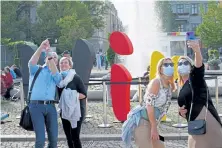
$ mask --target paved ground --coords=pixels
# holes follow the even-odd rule
[[[83,148],[124,148],[124,144],[120,141],[83,141],[82,144],[83,144]],[[1,148],[33,148],[34,146],[34,142],[2,142],[1,144]],[[165,142],[166,148],[186,148],[187,146],[187,141],[183,140],[179,140],[179,141],[174,140],[172,141],[167,141]],[[58,148],[67,148],[67,145],[65,141],[62,141],[58,143]],[[132,147],[132,148],[136,148],[135,144],[133,142]]]
[[[82,126],[81,134],[121,134],[121,131],[122,123],[111,123],[115,120],[112,109],[113,108],[109,107],[107,109],[108,115],[107,113],[108,123],[109,123],[113,124],[111,128],[98,128],[98,125],[103,123],[103,107],[102,102],[89,102],[89,114],[93,116],[92,118],[88,119],[88,122],[85,122]],[[1,112],[4,113],[9,113],[10,117],[5,121],[10,121],[1,125],[1,134],[6,135],[32,135],[35,133],[26,131],[19,127],[18,128],[19,119],[16,119],[16,115],[20,115],[20,103],[18,102],[14,102],[2,101],[1,104]],[[163,123],[160,127],[160,133],[165,133],[163,134],[172,133],[186,133],[188,129],[179,129],[172,127],[172,123],[173,124],[178,122],[178,112],[177,103],[174,101],[171,106],[169,110],[168,117],[173,121],[168,123]],[[60,118],[59,121],[59,131],[60,135],[63,135],[64,133],[62,128]],[[222,98],[220,99],[219,108],[219,113],[222,113]],[[130,105],[134,106],[138,103],[133,103]],[[186,122],[183,118],[182,122],[184,123]]]

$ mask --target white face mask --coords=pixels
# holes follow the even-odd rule
[[[191,69],[190,65],[186,65],[182,64],[183,65],[178,66],[178,73],[181,75],[186,75],[190,73]]]

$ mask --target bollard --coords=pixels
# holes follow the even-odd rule
[[[106,84],[107,83],[103,82],[103,124],[98,125],[98,127],[103,128],[107,128],[111,127],[111,125],[107,123],[107,107],[106,109],[107,105],[107,101],[106,103],[107,99],[107,94],[106,90],[107,92],[106,85]]]
[[[88,114],[88,102],[86,97],[86,114],[85,118],[92,118],[92,115]]]
[[[25,102],[24,100],[24,96],[23,83],[22,79],[19,80],[20,84],[20,100],[21,108],[21,112],[24,108]],[[16,118],[16,119],[20,119],[21,117],[19,114]]]

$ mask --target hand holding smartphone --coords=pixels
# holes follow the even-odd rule
[[[200,50],[200,44],[198,39],[197,41],[197,37],[196,39],[194,32],[187,32],[187,37],[186,35],[187,41],[187,48],[191,48],[193,52],[199,52]],[[192,55],[194,54],[192,53],[191,53]]]
[[[196,40],[196,38],[194,32],[187,32],[186,35],[186,40],[189,40],[187,41],[192,40]]]

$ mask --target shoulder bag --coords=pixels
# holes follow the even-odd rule
[[[34,84],[39,74],[42,69],[41,65],[34,76],[29,92],[28,91],[27,103],[26,107],[22,110],[21,115],[20,121],[19,125],[24,129],[28,131],[34,131],[34,130],[31,118],[30,111],[28,105],[29,104],[32,91]]]
[[[206,132],[206,120],[208,109],[208,90],[206,87],[207,91],[206,89],[207,93],[206,108],[205,118],[203,119],[196,120],[192,121],[190,121],[192,109],[193,107],[194,96],[194,92],[191,81],[189,78],[189,84],[191,89],[192,97],[191,106],[189,114],[188,125],[188,134],[191,135],[204,135]]]

